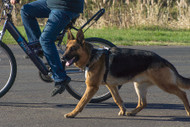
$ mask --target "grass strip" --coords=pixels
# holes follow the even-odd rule
[[[109,28],[106,28],[102,29],[90,29],[84,33],[86,38],[91,37],[96,37],[103,38],[112,42],[117,45],[190,45],[190,30],[175,30],[165,29],[141,28],[137,28],[125,29]],[[8,32],[7,30],[6,33],[4,37],[3,38],[3,42],[7,43],[8,44],[16,44],[16,42]],[[23,26],[19,26],[17,27],[20,32],[26,39],[27,41],[27,37],[24,29]],[[72,33],[75,35],[76,32]],[[63,39],[66,40],[66,37]]]

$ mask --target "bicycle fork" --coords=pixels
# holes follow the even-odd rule
[[[11,21],[7,20],[6,22],[5,20],[5,24],[3,30],[4,32],[7,29],[9,32],[17,42],[19,45],[23,50],[29,57],[32,61],[42,74],[47,75],[49,74],[49,71],[45,65],[39,57],[35,54],[33,50],[29,47],[27,42],[17,29]]]

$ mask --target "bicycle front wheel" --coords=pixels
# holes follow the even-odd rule
[[[71,67],[66,70],[68,73],[67,73],[71,78],[72,79],[68,86],[67,87],[67,91],[75,98],[79,100],[80,100],[85,91],[86,87],[85,83],[85,79],[84,72],[77,70],[75,66]],[[106,100],[110,98],[111,96],[110,92],[109,91],[106,87],[105,85],[100,85],[100,87],[98,91],[91,100],[90,103],[98,103]],[[95,48],[109,48],[114,47],[116,46],[112,43],[104,39],[98,38],[88,38],[84,41],[91,43],[94,47]],[[68,72],[69,70],[72,71],[70,72],[75,71],[75,73],[71,73]],[[120,86],[119,87],[120,89]]]
[[[9,90],[12,86],[15,80],[17,71],[16,61],[14,56],[12,52],[8,46],[2,42],[0,40],[0,97],[4,96]]]

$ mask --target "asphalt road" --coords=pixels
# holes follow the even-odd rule
[[[38,72],[31,61],[23,58],[23,53],[18,46],[10,46],[16,56],[18,67],[17,77],[13,87],[11,89],[4,97],[0,98],[0,127],[72,127],[140,127],[189,127],[190,123],[190,117],[187,117],[182,103],[180,99],[173,95],[164,92],[157,87],[153,87],[149,89],[148,96],[148,104],[146,108],[134,117],[122,116],[117,116],[119,109],[113,101],[114,100],[110,99],[102,103],[96,104],[88,104],[83,111],[76,118],[72,119],[65,119],[63,115],[73,110],[79,100],[74,99],[66,90],[62,95],[58,95],[52,98],[50,95],[53,88],[53,83],[48,84],[41,81],[38,76]],[[167,59],[176,67],[180,74],[187,77],[190,76],[190,47],[182,47],[168,46],[170,47],[162,46],[138,46],[129,48],[134,48],[150,50],[155,52]],[[129,111],[136,107],[137,101],[137,97],[133,85],[129,83],[124,85],[120,91],[121,96],[123,99],[127,108],[127,111]],[[189,99],[190,99],[190,90],[185,90]]]

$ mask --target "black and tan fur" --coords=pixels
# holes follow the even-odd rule
[[[181,99],[183,103],[188,116],[190,115],[190,108],[187,97],[185,92],[180,89],[181,88],[190,89],[190,79],[185,78],[180,75],[179,74],[173,65],[163,58],[152,52],[148,51],[132,49],[124,48],[126,49],[117,48],[113,48],[110,50],[111,54],[109,56],[109,72],[107,76],[107,79],[105,84],[110,91],[115,102],[120,109],[119,116],[128,115],[135,115],[139,112],[146,106],[147,102],[146,100],[147,88],[153,85],[157,85],[160,88],[166,92],[173,94],[177,96]],[[71,118],[75,117],[78,113],[82,111],[85,105],[90,101],[93,96],[99,89],[99,85],[102,84],[106,68],[105,63],[105,54],[98,54],[91,60],[92,51],[93,49],[92,45],[84,41],[84,36],[82,30],[78,31],[76,39],[75,39],[70,31],[68,33],[68,42],[66,50],[63,56],[64,59],[73,63],[78,67],[84,69],[88,65],[88,70],[86,74],[86,90],[83,96],[73,111],[65,115],[66,118]],[[136,108],[130,112],[126,112],[123,102],[119,94],[117,89],[117,85],[121,85],[128,82],[134,82],[135,89],[138,96],[138,104]]]

